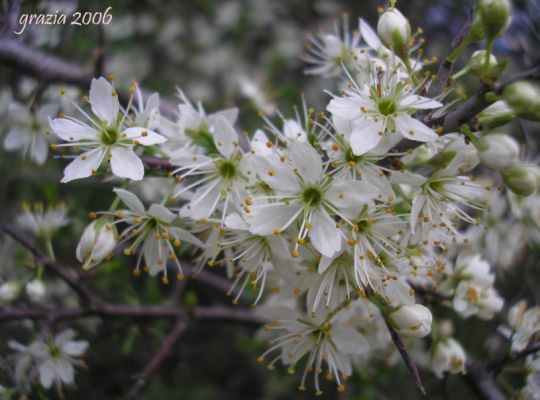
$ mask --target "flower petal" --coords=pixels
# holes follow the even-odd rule
[[[417,120],[408,116],[402,116],[395,117],[395,124],[398,131],[401,135],[410,140],[422,142],[428,142],[433,141],[439,138],[435,131],[428,127],[428,126]]]
[[[152,204],[149,209],[147,213],[148,215],[152,216],[160,221],[167,223],[167,224],[170,223],[176,219],[176,214],[172,213],[172,212],[162,205],[158,204]]]
[[[350,327],[344,326],[338,326],[332,329],[332,340],[335,344],[338,349],[343,352],[349,354],[361,354],[367,352],[369,349],[369,343],[366,338],[354,329]]]
[[[363,123],[354,129],[351,134],[349,139],[354,155],[362,155],[373,149],[378,145],[382,138],[384,133],[384,122],[381,120],[376,121],[368,119]]]
[[[288,227],[287,223],[292,223],[295,215],[299,213],[301,207],[291,204],[287,205],[283,204],[283,206],[276,206],[270,205],[267,207],[261,207],[256,210],[251,226],[251,232],[256,235],[271,235],[277,230],[284,230]]]
[[[416,109],[432,109],[441,107],[442,103],[432,99],[425,97],[417,95],[410,95],[402,99],[398,102],[400,107],[408,107]]]
[[[117,118],[120,107],[118,97],[114,88],[103,76],[98,79],[92,79],[89,95],[89,102],[91,105],[93,113],[102,121],[107,121],[109,126],[114,125]]]
[[[139,215],[145,214],[145,209],[143,204],[136,195],[126,190],[118,188],[113,189],[113,191],[116,195],[118,195],[123,202],[130,210]]]
[[[236,148],[238,144],[238,137],[236,132],[231,123],[223,117],[218,117],[213,127],[213,137],[214,143],[222,155],[228,158],[232,155]]]
[[[75,158],[64,170],[64,175],[61,182],[64,183],[77,179],[85,178],[91,176],[93,171],[97,170],[101,162],[104,150],[100,148],[84,153]]]
[[[317,209],[313,214],[311,221],[312,227],[309,233],[310,238],[313,245],[321,254],[328,257],[332,257],[335,253],[341,249],[341,233],[337,227],[336,229],[336,223],[327,213]]]
[[[137,181],[141,180],[144,175],[144,167],[142,162],[140,159],[131,148],[115,147],[110,151],[112,156],[110,160],[111,168],[114,175],[123,178],[128,178]]]
[[[134,127],[123,130],[122,134],[125,134],[128,138],[132,139],[136,139],[142,145],[146,146],[163,143],[167,141],[167,138],[151,130],[145,128],[139,127]]]
[[[313,183],[320,180],[323,170],[321,157],[317,151],[308,143],[304,143],[297,141],[292,144],[289,155],[294,166],[298,171],[298,172],[306,183]]]
[[[360,181],[346,181],[336,183],[331,186],[326,195],[327,199],[339,208],[359,207],[377,196],[378,192],[377,188],[366,182]]]
[[[95,129],[85,124],[66,118],[57,118],[53,119],[49,119],[49,125],[53,132],[55,134],[63,140],[68,141],[78,141],[84,139],[98,139],[99,133]]]

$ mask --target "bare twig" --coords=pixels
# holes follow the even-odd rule
[[[13,0],[9,1],[4,1],[4,8],[5,12],[2,19],[3,25],[1,36],[4,38],[8,38],[14,36],[18,22],[22,1],[23,0]]]
[[[480,400],[504,400],[506,397],[496,385],[490,372],[485,369],[483,365],[473,360],[467,360],[466,367],[467,373],[461,376],[464,380],[477,396]]]
[[[176,344],[188,327],[188,323],[184,321],[177,322],[172,330],[164,340],[160,349],[150,360],[142,372],[138,375],[135,383],[132,387],[127,396],[128,399],[136,399],[148,380],[159,368],[168,355],[169,355]]]
[[[404,344],[402,339],[398,332],[391,326],[390,322],[386,316],[384,316],[385,321],[387,328],[394,343],[401,357],[414,379],[416,387],[423,396],[428,396],[422,382],[419,372],[407,349]]]
[[[97,297],[81,280],[78,274],[71,269],[62,265],[54,260],[50,259],[42,250],[37,247],[25,236],[7,224],[2,225],[3,231],[9,235],[32,253],[36,258],[45,268],[53,273],[66,282],[79,296],[91,308],[95,307],[100,301]]]
[[[499,360],[487,365],[487,369],[496,375],[506,366],[506,364],[512,363],[523,359],[530,355],[540,351],[540,344],[535,344],[530,346],[519,352],[511,353],[507,354]]]

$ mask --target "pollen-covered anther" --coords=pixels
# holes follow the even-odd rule
[[[141,134],[142,137],[147,137],[149,135],[148,131],[143,131]]]
[[[342,384],[341,384],[337,386],[337,390],[339,393],[343,393],[345,390],[345,386]]]
[[[348,245],[353,246],[358,243],[357,242],[355,239],[348,239],[347,241]]]
[[[273,232],[274,235],[279,235],[281,234],[281,230],[277,229],[274,229]]]
[[[162,283],[166,285],[170,284],[169,283],[169,279],[165,276],[163,276],[162,279]]]
[[[51,145],[50,143],[50,148],[52,151],[56,151],[57,149],[57,144],[52,143]]]
[[[265,145],[266,145],[267,148],[272,148],[273,146],[272,142],[268,141],[267,141]]]
[[[275,171],[271,170],[270,170],[267,172],[268,176],[272,176],[271,177],[275,176]]]
[[[139,269],[133,269],[132,272],[133,276],[136,277],[140,276],[141,273]]]
[[[323,391],[319,390],[315,392],[315,396],[319,397],[323,395]]]
[[[291,253],[292,257],[295,258],[299,257],[300,254],[299,253],[297,250],[293,250]]]
[[[125,248],[127,249],[124,249],[123,253],[127,256],[133,255],[132,254],[132,250],[129,248]]]
[[[97,214],[94,212],[89,212],[89,218],[94,219],[98,218],[97,217]]]
[[[179,239],[175,239],[173,242],[173,244],[175,247],[179,247],[181,245],[181,241]]]
[[[304,386],[299,386],[298,389],[300,392],[304,392],[308,389]]]

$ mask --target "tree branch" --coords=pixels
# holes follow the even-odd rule
[[[42,250],[37,247],[26,237],[21,233],[11,227],[7,224],[3,224],[2,230],[9,235],[32,253],[41,264],[48,270],[66,282],[79,296],[91,308],[95,307],[100,301],[97,297],[81,280],[78,274],[74,271],[49,258]]]
[[[159,368],[165,359],[171,352],[173,348],[188,327],[188,323],[184,321],[177,322],[172,330],[164,340],[160,349],[150,360],[143,370],[138,376],[135,383],[129,392],[127,396],[128,399],[136,399],[148,380]]]
[[[467,360],[466,367],[467,373],[461,376],[463,379],[477,396],[480,400],[503,400],[507,398],[496,385],[493,379],[492,374],[485,369],[481,364],[474,360]]]

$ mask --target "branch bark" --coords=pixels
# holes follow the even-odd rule
[[[148,380],[159,368],[163,362],[171,352],[181,337],[188,328],[188,323],[184,321],[177,322],[172,330],[163,342],[160,349],[150,360],[143,370],[138,376],[135,383],[129,392],[127,396],[128,399],[136,399],[143,388],[145,387]]]

